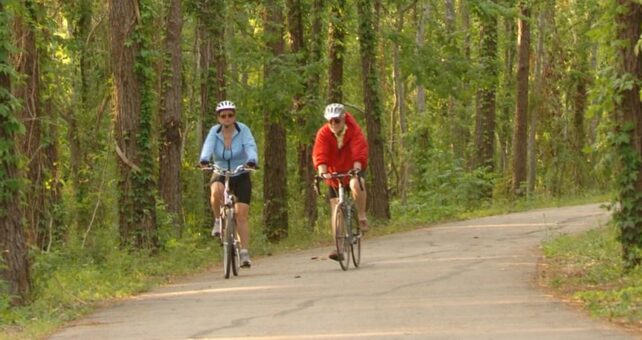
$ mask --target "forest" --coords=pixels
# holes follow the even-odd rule
[[[208,204],[208,176],[196,166],[206,132],[216,123],[214,107],[221,99],[236,102],[238,120],[251,127],[259,147],[260,170],[253,175],[253,200],[251,211],[252,248],[278,247],[284,242],[328,233],[327,203],[314,192],[311,151],[317,129],[324,124],[323,109],[327,103],[342,102],[361,124],[369,144],[368,213],[376,230],[402,219],[423,223],[498,204],[610,193],[625,265],[631,269],[642,263],[642,108],[640,86],[642,75],[642,4],[637,0],[226,0],[0,0],[0,316],[10,322],[17,318],[12,309],[36,304],[58,287],[59,295],[110,275],[116,287],[119,275],[137,275],[126,269],[136,263],[149,272],[160,273],[164,270],[138,261],[169,258],[188,269],[191,257],[205,259],[217,250],[208,238],[212,220]],[[83,305],[102,295],[100,291],[65,298]],[[144,290],[144,286],[122,287],[122,291]]]

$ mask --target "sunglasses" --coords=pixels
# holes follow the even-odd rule
[[[338,124],[342,122],[343,121],[342,118],[333,118],[329,120],[329,123],[332,124]]]
[[[219,117],[223,119],[231,118],[235,116],[235,114],[234,113],[231,113],[227,114],[220,114]]]

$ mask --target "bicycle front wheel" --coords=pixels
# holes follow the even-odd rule
[[[235,228],[236,230],[236,223],[233,219],[230,223],[234,226],[233,230],[234,232],[232,238],[233,238],[232,255],[232,267],[233,275],[237,277],[240,270],[241,261],[240,263],[240,247],[241,249],[240,239],[237,234]]]
[[[351,242],[350,249],[351,247],[352,260],[355,267],[359,267],[360,263],[361,251],[361,245],[362,233],[359,229],[359,222],[356,207],[353,206],[351,210],[350,229],[350,233],[352,233]]]
[[[335,243],[337,252],[338,260],[343,271],[348,269],[350,261],[350,244],[349,240],[346,225],[346,221],[344,207],[342,204],[338,204],[335,209],[334,216],[334,229]]]
[[[224,276],[227,280],[230,276],[230,273],[234,270],[235,272],[235,246],[234,241],[235,227],[234,220],[229,216],[232,214],[227,214],[227,216],[223,221],[225,229],[224,230],[224,259],[223,263],[224,269]],[[236,271],[234,274],[237,275]]]

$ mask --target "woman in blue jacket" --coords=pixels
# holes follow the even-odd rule
[[[240,165],[244,164],[248,167],[254,168],[258,162],[256,143],[250,129],[244,124],[236,121],[236,107],[233,102],[225,100],[218,103],[216,109],[218,123],[210,129],[203,146],[200,156],[200,165],[207,165],[212,161],[219,167],[228,170],[234,170]],[[249,246],[249,233],[248,218],[251,195],[251,183],[249,173],[245,172],[230,178],[230,187],[237,199],[236,207],[236,216],[238,232],[241,240],[241,250],[240,255],[242,267],[250,267],[251,263],[248,250]],[[220,206],[223,201],[224,187],[224,177],[215,175],[211,182],[211,206],[215,220],[212,232],[213,236],[219,236],[221,232]]]

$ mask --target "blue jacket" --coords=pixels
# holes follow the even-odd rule
[[[222,132],[222,126],[218,124],[212,127],[209,132],[204,143],[200,156],[200,162],[206,162],[213,161],[219,167],[225,169],[232,170],[240,165],[249,162],[253,162],[258,165],[257,147],[253,136],[249,127],[242,123],[236,122],[234,135],[232,137],[231,148],[226,149],[224,145],[224,140]]]

